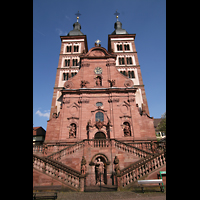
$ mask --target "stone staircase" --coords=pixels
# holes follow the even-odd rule
[[[63,185],[75,191],[84,191],[84,177],[86,177],[79,172],[57,161],[47,158],[43,158],[33,154],[33,169],[37,170],[37,171],[41,172],[46,175],[51,177],[62,184]]]
[[[166,150],[165,150],[159,153],[150,155],[144,158],[143,158],[136,162],[121,170],[119,175],[116,175],[117,179],[118,179],[117,184],[118,182],[118,188],[124,188],[133,182],[136,181],[142,177],[152,172],[158,168],[166,164]]]
[[[118,140],[114,139],[110,139],[108,140],[83,140],[72,145],[71,146],[63,147],[59,150],[46,156],[48,148],[38,148],[39,152],[36,151],[36,148],[34,148],[33,161],[33,169],[39,172],[48,176],[57,181],[64,186],[69,188],[75,191],[84,191],[86,187],[85,184],[85,177],[87,180],[87,174],[81,174],[81,172],[74,169],[58,161],[60,161],[63,157],[70,154],[73,154],[80,151],[81,149],[91,147],[95,149],[109,149],[111,146],[122,151],[127,154],[131,154],[140,158],[141,159],[120,170],[119,174],[113,173],[115,181],[114,187],[117,187],[119,191],[121,188],[125,188],[132,183],[136,181],[140,178],[150,173],[158,168],[162,166],[166,163],[166,148],[157,149],[156,153],[151,153],[135,146],[131,144],[127,144]],[[38,155],[34,154],[38,152]]]
[[[75,153],[76,152],[86,146],[89,146],[95,148],[108,148],[113,145],[114,146],[119,149],[127,153],[130,153],[136,155],[134,156],[142,157],[146,157],[146,156],[151,154],[151,153],[144,150],[140,149],[136,147],[122,142],[115,139],[98,140],[92,139],[90,140],[83,140],[75,144],[68,147],[62,149],[47,156],[47,157],[52,159],[55,160],[60,160],[63,156]]]

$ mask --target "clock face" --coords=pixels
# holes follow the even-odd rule
[[[96,68],[94,69],[96,70],[94,70],[96,74],[102,74],[102,68],[98,67]]]

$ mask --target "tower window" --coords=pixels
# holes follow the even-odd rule
[[[130,48],[129,44],[124,44],[124,49],[125,51],[130,50]]]
[[[132,64],[132,58],[131,57],[128,57],[126,58],[127,64]]]
[[[135,78],[134,71],[128,71],[129,78]]]
[[[79,46],[75,45],[77,46],[74,46],[74,52],[79,52]]]
[[[126,76],[126,71],[120,71],[120,73]]]
[[[67,52],[71,52],[71,46],[67,46]]]
[[[97,112],[95,116],[95,121],[104,121],[104,114],[101,112]]]
[[[78,64],[78,59],[73,59],[73,66],[77,66]]]
[[[119,65],[123,65],[124,63],[124,58],[123,57],[119,57]]]
[[[70,59],[65,59],[65,66],[70,66]]]
[[[63,80],[68,80],[69,76],[69,73],[63,73]]]
[[[71,73],[71,75],[72,77],[76,75],[77,73],[78,72],[75,72]]]
[[[122,51],[122,44],[117,44],[117,51]]]

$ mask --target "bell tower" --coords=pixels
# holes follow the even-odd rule
[[[87,39],[86,35],[84,35],[81,31],[81,26],[79,22],[78,22],[80,14],[79,11],[75,15],[77,16],[77,20],[78,21],[73,24],[73,30],[72,30],[65,36],[60,36],[61,42],[61,46],[57,71],[56,76],[52,102],[50,114],[50,119],[54,117],[56,118],[59,114],[60,110],[61,107],[62,109],[62,98],[60,90],[63,89],[64,85],[65,82],[76,75],[79,72],[80,68],[80,55],[81,55],[88,52]]]
[[[117,70],[125,76],[132,80],[134,84],[135,85],[133,86],[138,88],[136,92],[136,104],[141,112],[147,112],[145,113],[149,115],[149,111],[146,96],[143,82],[140,67],[136,49],[135,44],[135,40],[136,34],[128,34],[128,32],[124,29],[122,29],[122,24],[118,19],[119,14],[117,11],[113,14],[116,15],[117,20],[114,25],[115,30],[109,35],[108,36],[108,51],[115,54],[117,56],[116,59],[116,66]]]

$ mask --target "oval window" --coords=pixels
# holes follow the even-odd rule
[[[103,105],[103,103],[101,102],[97,102],[96,105],[98,107]]]

